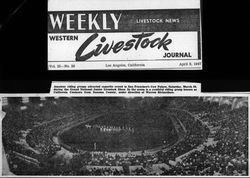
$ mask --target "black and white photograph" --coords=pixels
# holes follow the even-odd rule
[[[240,2],[215,2],[207,0],[41,0],[12,0],[0,2],[0,42],[1,46],[0,65],[0,177],[102,177],[106,176],[117,177],[169,177],[173,176],[196,177],[249,177],[249,120],[250,76],[247,38],[248,6]]]
[[[248,101],[249,97],[240,95],[236,96],[203,96],[153,97],[57,97],[38,95],[19,97],[2,97],[2,109],[1,113],[2,119],[2,175],[49,176],[148,176],[156,175],[169,176],[249,176],[248,155],[248,124],[249,114]]]

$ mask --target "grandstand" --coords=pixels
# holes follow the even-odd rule
[[[4,98],[3,110],[6,114],[3,120],[2,129],[2,140],[10,174],[23,175],[184,175],[188,176],[197,175],[209,175],[244,176],[248,175],[248,98],[236,97],[197,97],[121,98],[100,98],[80,98],[26,97],[24,98]]]

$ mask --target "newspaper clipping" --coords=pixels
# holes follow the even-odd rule
[[[50,94],[0,94],[1,104],[1,155],[1,175],[34,176],[135,176],[150,176],[154,175],[169,176],[249,176],[248,152],[249,94],[207,94],[201,93],[199,84],[181,83],[134,83],[90,82],[84,83],[56,82],[52,85]],[[198,91],[184,91],[170,94],[166,93],[157,96],[153,93],[132,93],[128,93],[128,86],[135,88],[143,87],[145,91],[157,88],[174,86],[178,87],[191,86]],[[119,94],[119,89],[115,90],[118,96],[108,93],[94,93],[93,86],[98,87],[104,91],[105,87],[115,88],[119,86],[127,91],[123,95]],[[68,92],[56,94],[58,88],[79,88],[91,88],[91,93],[72,93]]]
[[[168,83],[139,83],[131,82],[127,83],[123,82],[52,82],[50,94],[55,94],[58,96],[65,96],[65,94],[69,94],[71,96],[81,96],[82,94],[85,96],[116,96],[114,97],[120,96],[124,96],[124,95],[129,97],[136,96],[140,95],[141,97],[146,96],[163,96],[170,95],[168,96],[175,95],[192,95],[195,93],[201,93],[201,84],[188,82],[183,83],[179,82],[175,83],[174,82]]]
[[[89,70],[93,69],[110,70],[143,70],[152,69],[175,70],[202,70],[201,37],[201,23],[200,0],[126,0],[128,1],[120,0],[48,0],[48,70]]]

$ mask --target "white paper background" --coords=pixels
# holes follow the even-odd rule
[[[140,45],[136,51],[134,47],[127,51],[121,50],[115,54],[112,50],[106,55],[101,54],[98,56],[94,56],[87,60],[89,61],[98,60],[104,61],[105,60],[139,60],[172,59],[198,59],[198,47],[197,32],[169,32],[169,35],[167,39],[172,39],[172,43],[168,45],[169,51],[163,49],[163,46],[159,50],[157,47],[151,48],[149,46],[146,48],[141,48]],[[48,61],[75,61],[75,54],[82,44],[88,38],[93,34],[91,33],[86,33],[82,34],[78,33],[72,33],[68,34],[48,34]],[[111,45],[113,40],[115,45],[117,42],[122,41],[126,42],[131,39],[136,39],[131,36],[134,34],[142,34],[137,32],[138,33],[99,33],[99,35],[86,49],[86,53],[84,50],[83,54],[86,54],[96,48],[96,44],[107,44]],[[51,41],[49,37],[57,35],[78,35],[78,41]],[[190,52],[192,57],[183,58],[175,57],[167,58],[163,58],[165,52]],[[166,32],[157,32],[148,38],[152,41],[157,38],[163,38]],[[100,41],[101,36],[106,36],[106,42],[102,43]]]
[[[200,8],[200,0],[48,0],[48,10],[51,11],[60,11],[81,10],[117,10],[148,9],[187,9]]]

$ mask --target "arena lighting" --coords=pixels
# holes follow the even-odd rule
[[[0,111],[0,119],[2,119],[6,116],[6,112]]]
[[[29,103],[29,97],[22,97],[22,102],[23,104],[28,103]]]
[[[133,99],[137,97],[129,96],[125,96],[127,97],[122,97],[128,99]],[[147,97],[143,96],[141,96],[139,97],[144,99],[145,98],[157,98],[154,96]]]
[[[10,103],[8,103],[8,98],[7,97],[3,97],[2,100],[2,106],[6,106]]]
[[[41,101],[45,101],[46,99],[46,97],[40,97],[40,99]]]
[[[21,105],[20,110],[26,110],[27,108],[27,106],[22,106]]]
[[[128,99],[132,99],[136,97],[130,96],[125,96],[124,98]]]

